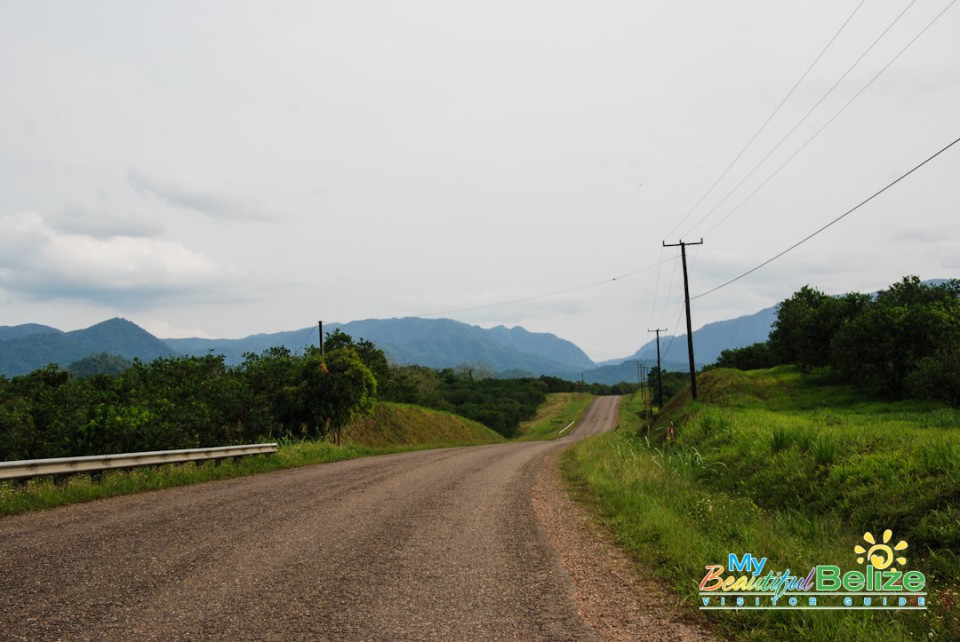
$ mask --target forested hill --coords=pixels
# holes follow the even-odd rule
[[[338,329],[356,338],[373,342],[397,363],[422,365],[437,368],[455,367],[463,363],[490,368],[491,372],[522,371],[533,374],[567,375],[596,367],[593,361],[575,344],[548,333],[532,333],[520,327],[508,328],[501,326],[488,329],[447,319],[400,318],[366,320],[324,325],[324,333]],[[166,344],[180,354],[203,355],[211,351],[225,355],[227,363],[239,363],[247,352],[258,353],[269,347],[281,345],[295,351],[309,343],[316,345],[319,331],[315,327],[287,332],[255,335],[241,339],[167,339]]]
[[[64,367],[91,355],[104,352],[128,359],[138,358],[144,361],[150,361],[158,357],[173,356],[176,352],[163,342],[133,323],[124,319],[115,318],[81,330],[66,332],[34,324],[24,326],[4,327],[0,333],[0,375],[11,376],[26,374],[51,363],[56,363]]]

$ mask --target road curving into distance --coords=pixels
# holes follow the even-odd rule
[[[547,455],[573,441],[614,427],[619,397],[602,397],[596,400],[573,431],[557,441],[518,443],[416,452],[353,460],[105,500],[0,519],[0,640],[525,640],[596,640],[596,633],[578,616],[569,581],[531,506],[531,491]]]

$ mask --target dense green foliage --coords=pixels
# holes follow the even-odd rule
[[[215,446],[277,438],[281,436],[308,437],[338,436],[343,426],[358,414],[369,411],[376,393],[376,381],[350,339],[323,355],[314,348],[297,357],[284,348],[273,348],[259,355],[249,355],[240,367],[227,367],[222,356],[160,358],[149,363],[135,362],[120,374],[76,377],[54,365],[8,380],[0,377],[0,459],[9,460]]]
[[[806,285],[778,306],[777,317],[767,342],[721,353],[716,365],[747,370],[794,363],[803,373],[825,368],[839,380],[851,383],[868,392],[897,399],[907,397],[941,400],[956,406],[960,403],[960,282],[953,280],[935,285],[921,283],[918,277],[908,277],[873,296],[854,293],[834,298]]]
[[[82,378],[105,374],[112,375],[118,375],[133,365],[131,361],[119,356],[103,352],[94,354],[74,362],[67,367],[67,371],[73,376]]]
[[[711,613],[705,617],[729,639],[855,640],[960,639],[960,614],[957,610],[960,566],[960,411],[927,401],[869,401],[853,386],[830,384],[825,377],[804,375],[792,366],[746,373],[719,369],[701,375],[699,402],[682,395],[664,409],[653,428],[647,431],[636,414],[621,413],[622,430],[576,445],[565,460],[567,476],[584,488],[622,543],[648,571],[651,563],[689,603],[694,604],[706,564],[722,563],[731,552],[766,556],[772,569],[807,569],[819,564],[834,564],[846,569],[857,567],[853,549],[866,532],[879,533],[887,529],[908,542],[907,566],[927,574],[930,608],[928,612],[834,612],[776,611]],[[672,421],[678,438],[667,442],[664,428]]]
[[[659,387],[662,380],[663,396],[663,403],[666,404],[678,393],[690,384],[689,372],[676,372],[664,370],[661,377],[657,367],[652,367],[648,377],[648,385],[652,395],[652,405],[659,405]],[[628,394],[634,391],[625,391],[611,394]]]
[[[538,407],[545,401],[549,386],[543,381],[536,379],[511,379],[475,378],[473,370],[467,367],[437,371],[421,366],[393,367],[386,397],[393,401],[414,404],[452,412],[479,422],[508,438],[514,435],[520,423],[535,416]]]

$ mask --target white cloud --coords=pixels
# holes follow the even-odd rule
[[[6,231],[0,242],[0,287],[33,298],[56,298],[90,300],[106,303],[122,301],[126,304],[139,306],[170,297],[185,298],[229,290],[230,276],[210,258],[193,252],[181,244],[162,240],[121,236],[102,239],[90,235],[66,233],[50,225],[37,213],[28,212],[0,217],[0,225]]]

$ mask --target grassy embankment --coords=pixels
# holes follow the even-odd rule
[[[960,411],[928,403],[867,401],[844,386],[831,386],[787,368],[749,372],[722,370],[707,372],[700,379],[700,401],[690,404],[689,395],[668,404],[653,430],[641,429],[637,399],[626,398],[621,416],[622,430],[574,445],[562,460],[564,475],[609,526],[620,544],[634,556],[642,573],[659,575],[695,611],[706,564],[726,564],[729,553],[768,557],[766,571],[806,571],[822,563],[862,572],[854,548],[868,531],[879,539],[886,528],[893,531],[891,543],[907,540],[905,569],[925,572],[930,607],[928,611],[699,611],[697,615],[727,639],[859,640],[960,639]],[[678,432],[676,442],[664,442],[664,427],[672,419]],[[724,576],[744,574],[725,570]]]
[[[72,475],[63,485],[57,485],[49,478],[29,480],[24,487],[17,489],[9,482],[0,483],[0,516],[44,508],[145,491],[229,478],[314,464],[409,450],[505,442],[503,437],[479,423],[448,413],[408,405],[383,402],[376,405],[374,413],[344,429],[344,446],[340,447],[325,441],[281,441],[276,455],[247,457],[238,461],[226,460],[219,465],[213,463],[174,465],[104,473],[101,483],[94,482],[89,475]]]
[[[547,395],[547,400],[539,409],[536,417],[526,422],[522,422],[513,441],[549,440],[557,438],[563,429],[580,418],[595,397],[590,394],[572,392],[574,393],[552,393]],[[569,430],[563,433],[569,434]]]

